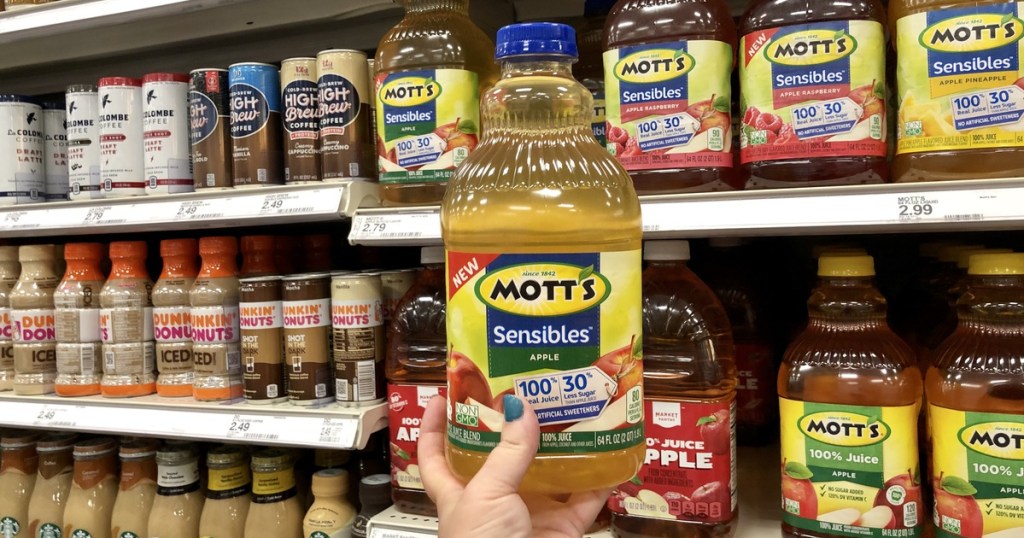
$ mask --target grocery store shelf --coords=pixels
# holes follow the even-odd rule
[[[158,231],[181,229],[218,228],[339,220],[353,214],[356,207],[377,204],[377,185],[368,182],[355,181],[349,182],[271,187],[114,199],[19,205],[0,209],[0,237],[95,234],[100,233]]]
[[[400,513],[395,507],[391,507],[372,518],[368,527],[367,538],[433,538],[437,537],[438,518]],[[584,538],[612,538],[613,534],[608,530],[584,535]]]
[[[383,404],[362,408],[345,408],[333,404],[317,409],[299,407],[288,404],[253,405],[242,402],[197,402],[191,398],[165,398],[154,395],[127,399],[111,399],[99,397],[68,398],[55,396],[19,396],[4,392],[0,397],[0,426],[53,430],[64,430],[122,435],[136,435],[166,438],[339,449],[364,448],[371,433],[385,428],[387,420],[387,405]]]
[[[994,230],[1024,227],[1024,179],[1004,179],[949,182],[826,187],[684,194],[641,197],[644,233],[647,238],[682,237],[809,235]],[[440,243],[439,209],[434,207],[360,209],[355,215],[349,239],[352,244],[377,245],[427,245]]]

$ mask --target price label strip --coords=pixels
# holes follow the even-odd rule
[[[281,435],[279,426],[274,422],[278,422],[268,417],[236,414],[230,417],[225,430],[225,437],[228,439],[238,439],[254,441],[275,441],[280,439]]]
[[[222,203],[226,205],[230,203],[229,199],[216,202],[201,200],[179,202],[173,218],[176,221],[204,220],[220,218],[224,216]]]
[[[440,241],[441,237],[439,212],[435,210],[412,212],[399,212],[388,214],[358,214],[354,217],[349,239],[354,244],[382,242],[397,242],[405,240],[414,240],[418,242],[429,242]]]
[[[437,538],[437,534],[418,531],[393,529],[387,528],[374,527],[371,532],[369,538]]]
[[[77,420],[73,408],[61,405],[42,405],[31,424],[36,427],[53,428],[74,428],[77,424]]]

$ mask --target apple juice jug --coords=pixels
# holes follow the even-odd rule
[[[445,396],[447,344],[445,326],[444,250],[440,247],[424,247],[421,251],[422,268],[417,271],[413,283],[396,305],[388,330],[385,370],[389,409],[390,455],[392,483],[391,493],[395,507],[403,512],[425,515],[436,515],[436,508],[425,492],[419,473],[417,454],[420,421],[427,404],[432,397],[438,395]]]
[[[829,537],[857,535],[882,536],[877,529],[909,537],[920,536],[924,519],[920,482],[917,426],[922,393],[922,378],[911,349],[891,330],[886,321],[886,301],[875,286],[873,257],[864,255],[834,256],[824,255],[819,258],[819,282],[808,301],[809,322],[786,351],[778,378],[781,426],[782,530],[786,537]]]
[[[957,302],[958,324],[955,331],[939,347],[925,380],[932,451],[930,480],[934,489],[934,520],[939,536],[972,538],[1014,536],[1024,532],[1024,495],[1020,487],[1024,477],[1024,451],[1020,440],[1024,428],[1024,384],[1021,380],[1021,351],[1024,347],[1024,254],[981,254],[971,257],[969,267],[969,285]]]
[[[376,74],[374,83],[378,165],[382,199],[386,205],[409,205],[440,202],[453,171],[477,148],[481,131],[479,103],[481,92],[493,85],[499,75],[491,55],[494,43],[468,18],[469,0],[400,0],[406,11],[405,17],[382,38],[375,57]]]
[[[619,0],[609,13],[604,34],[604,67],[608,149],[629,172],[639,194],[734,189],[731,74],[735,63],[737,34],[729,6],[725,0]]]
[[[892,166],[894,181],[905,182],[1018,177],[1024,174],[1024,137],[1019,136],[1024,127],[1024,65],[1020,61],[1024,46],[1020,38],[1024,31],[1024,5],[1020,2],[981,2],[969,0],[896,0],[889,3],[892,42],[897,54],[896,80],[898,88],[897,144]]]
[[[647,443],[646,463],[630,481],[620,484],[609,500],[615,534],[623,538],[640,538],[652,536],[689,536],[701,538],[732,536],[736,522],[737,492],[735,454],[736,382],[735,351],[727,312],[710,288],[686,266],[690,250],[687,241],[646,241],[643,259],[649,263],[643,273],[644,331],[642,340],[601,362],[601,369],[632,384],[643,378]],[[644,363],[642,372],[637,362],[641,345]],[[679,447],[691,447],[682,452]]]
[[[640,261],[641,233],[639,203],[627,172],[595,141],[590,126],[592,99],[590,92],[572,78],[571,67],[577,55],[574,29],[562,24],[534,23],[507,26],[499,31],[497,53],[503,77],[482,99],[484,138],[480,148],[454,173],[441,208],[442,234],[447,252],[448,414],[447,457],[454,474],[467,481],[480,469],[492,448],[500,441],[504,395],[513,393],[534,405],[543,434],[539,451],[525,476],[522,491],[560,493],[612,487],[632,478],[644,458],[642,383],[637,379],[606,372],[601,367],[613,354],[631,353],[641,333]],[[639,351],[634,368],[640,370]]]
[[[880,183],[888,180],[885,73],[886,27],[885,10],[879,0],[758,0],[751,5],[740,21],[739,69],[741,122],[740,127],[740,159],[746,188],[765,188]]]

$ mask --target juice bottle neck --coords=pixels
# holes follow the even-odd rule
[[[565,56],[540,55],[534,56],[512,56],[501,61],[501,79],[495,87],[486,93],[482,101],[481,114],[484,119],[484,140],[492,134],[527,131],[549,131],[553,129],[571,129],[582,140],[587,137],[593,138],[591,124],[593,109],[593,97],[589,90],[573,78],[572,71],[573,58]],[[559,143],[564,142],[565,135],[550,136],[545,133],[542,140],[546,142]],[[522,143],[517,140],[505,142],[511,144]]]
[[[408,14],[416,14],[434,12],[451,12],[469,16],[469,0],[402,0],[403,5]]]
[[[169,256],[163,258],[164,264],[160,278],[186,278],[195,277],[198,271],[196,261],[193,256]]]
[[[200,277],[206,277],[211,278],[237,276],[238,271],[235,254],[227,255],[223,254],[217,255],[207,255],[202,257],[202,266],[198,275]]]
[[[572,68],[573,61],[567,58],[543,56],[519,56],[501,61],[501,78],[506,79],[521,76],[546,76],[573,79]]]
[[[27,261],[21,262],[21,267],[20,280],[28,282],[39,279],[55,278],[54,264],[53,260],[37,260],[33,261]]]
[[[68,259],[64,280],[69,281],[101,281],[105,279],[97,259]]]
[[[876,287],[872,277],[822,277],[808,302],[808,309],[811,327],[829,325],[857,330],[880,327],[887,327],[886,318],[887,304],[885,299]]]
[[[18,278],[20,271],[20,264],[16,261],[4,261],[0,263],[0,280],[9,280]]]
[[[136,258],[122,258],[112,260],[112,265],[111,269],[110,280],[121,279],[148,278],[148,273],[145,267],[144,258]]]
[[[957,313],[961,325],[977,328],[995,324],[1002,326],[1011,325],[1021,325],[1019,332],[1024,331],[1024,277],[1016,275],[975,275],[966,279],[964,293],[957,299]]]

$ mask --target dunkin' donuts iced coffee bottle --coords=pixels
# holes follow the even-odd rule
[[[102,371],[102,356],[100,326],[100,293],[106,280],[100,266],[103,257],[104,245],[97,243],[70,243],[65,246],[66,273],[54,293],[56,319],[56,358],[57,376],[55,384],[56,394],[63,396],[81,396],[99,394]]]
[[[18,247],[12,246],[2,246],[0,250],[0,391],[8,391],[13,390],[15,373],[14,362],[14,354],[13,329],[11,321],[10,300],[10,294],[17,283],[20,272],[20,264],[18,260]]]
[[[199,242],[199,250],[202,261],[201,269],[189,293],[191,310],[193,349],[193,360],[195,369],[194,396],[197,400],[206,401],[230,400],[243,397],[243,385],[240,356],[239,289],[237,261],[238,247],[234,236],[202,237]]]
[[[192,355],[192,333],[189,293],[198,272],[197,261],[198,246],[196,239],[161,240],[160,251],[163,261],[163,269],[151,293],[156,359],[158,373],[156,389],[160,396],[191,396],[193,391],[194,373]]]
[[[153,285],[145,268],[147,244],[141,241],[111,242],[110,255],[112,263],[111,274],[100,295],[101,310],[100,324],[104,361],[101,388],[102,395],[106,397],[126,397],[153,394],[156,388],[152,317],[152,304],[150,300],[150,293]]]
[[[54,392],[54,384],[56,376],[56,333],[53,295],[59,280],[55,270],[55,245],[29,245],[19,247],[19,258],[22,269],[18,282],[12,291],[10,297],[14,344],[15,377],[14,390],[16,394],[46,394]]]

